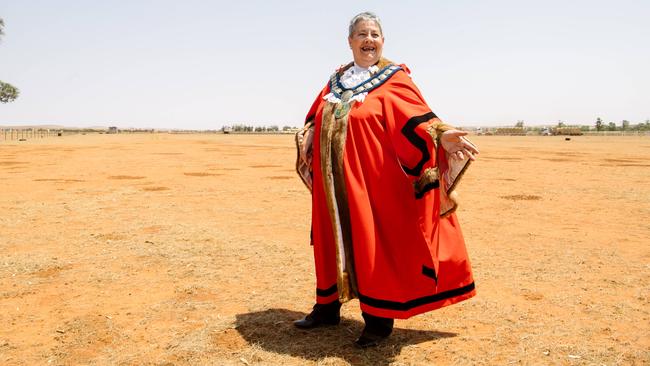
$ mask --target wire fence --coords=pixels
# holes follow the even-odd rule
[[[129,129],[119,130],[116,128],[106,129],[72,129],[68,128],[58,129],[32,128],[0,128],[0,142],[5,141],[24,141],[32,139],[41,139],[51,137],[57,137],[73,135],[100,134],[117,134],[150,133],[154,133],[155,131],[151,129]]]
[[[236,134],[240,133],[249,134],[274,134],[293,133],[296,131],[275,131],[271,132],[267,131],[263,132],[224,131],[218,130],[203,131],[183,130],[158,131],[150,129],[140,129],[110,130],[106,131],[102,130],[51,129],[23,128],[0,128],[0,141],[25,141],[29,139],[38,139],[90,133],[101,133],[112,134],[117,133],[121,134],[148,133],[190,134],[199,133],[231,133]],[[575,135],[598,136],[650,136],[650,131],[581,131]],[[542,133],[535,131],[529,131],[514,133],[500,133],[505,131],[486,131],[478,134],[493,135],[539,135]],[[557,135],[572,135],[569,133],[560,133]]]
[[[60,136],[67,135],[76,134],[79,132],[61,130],[53,129],[37,129],[33,128],[23,129],[19,128],[15,129],[10,129],[4,128],[0,130],[0,140],[7,141],[25,141],[29,139],[39,139],[51,137],[56,136]]]

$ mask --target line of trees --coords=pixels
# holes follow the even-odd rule
[[[626,120],[621,121],[620,127],[613,122],[604,123],[601,118],[597,118],[595,125],[596,131],[650,131],[650,119],[640,123],[633,125],[631,125],[630,121]]]
[[[19,93],[18,89],[12,85],[4,82],[0,80],[0,103],[6,103],[10,102],[14,100],[18,97]],[[4,34],[4,20],[0,17],[0,40]]]
[[[554,128],[566,128],[570,127],[579,129],[584,132],[593,131],[595,126],[595,131],[650,131],[650,118],[644,121],[636,124],[631,124],[629,120],[622,120],[619,126],[613,122],[609,122],[605,123],[601,118],[597,118],[594,126],[584,125],[568,125],[563,121],[560,120]],[[541,127],[537,126],[529,127],[524,127],[524,120],[518,120],[514,127],[528,131],[536,131],[550,128],[552,127]]]

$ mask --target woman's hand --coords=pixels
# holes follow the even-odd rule
[[[453,129],[444,132],[441,137],[441,144],[450,157],[456,160],[462,160],[467,157],[471,160],[475,160],[475,155],[479,154],[479,150],[465,138],[463,136],[467,135],[467,132]]]

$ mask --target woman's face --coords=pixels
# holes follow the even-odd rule
[[[384,38],[378,25],[373,21],[362,20],[358,22],[355,26],[351,36],[348,38],[349,44],[352,50],[355,63],[359,66],[367,68],[377,63],[381,57],[383,48]]]

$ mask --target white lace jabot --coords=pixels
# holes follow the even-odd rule
[[[347,89],[351,89],[361,84],[370,78],[375,73],[380,69],[375,65],[371,66],[368,68],[364,68],[355,64],[346,70],[340,78],[341,85]],[[331,92],[322,98],[332,103],[340,103],[340,99]],[[369,92],[365,92],[353,96],[350,100],[355,100],[362,103]]]

